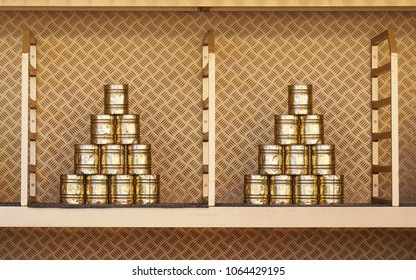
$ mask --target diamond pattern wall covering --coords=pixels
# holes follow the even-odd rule
[[[287,84],[310,83],[314,85],[314,111],[325,115],[325,141],[336,145],[337,171],[345,176],[345,203],[370,203],[370,56],[369,39],[387,28],[396,30],[399,54],[400,130],[400,185],[402,202],[415,202],[416,150],[415,88],[416,74],[416,13],[412,12],[104,12],[1,12],[0,21],[0,131],[0,202],[18,202],[20,195],[20,103],[21,51],[22,29],[30,28],[38,39],[38,202],[59,202],[59,175],[72,171],[73,145],[89,141],[89,114],[99,114],[103,105],[103,85],[107,83],[129,83],[131,90],[131,112],[141,114],[141,137],[144,143],[152,144],[155,173],[161,174],[161,203],[201,203],[202,191],[201,95],[202,83],[200,75],[201,53],[201,39],[208,28],[216,30],[217,72],[217,129],[216,153],[217,167],[217,203],[241,203],[243,199],[243,174],[256,173],[257,145],[273,142],[273,115],[287,112]],[[0,230],[0,258],[76,259],[103,258],[328,258],[416,258],[414,230],[400,229],[108,229],[19,229]],[[383,187],[382,195],[390,196],[387,182]],[[386,128],[388,117],[382,115],[382,121]]]
[[[416,259],[416,229],[256,229],[194,229],[190,228],[176,229],[154,229],[88,228],[81,229],[67,228],[1,228],[0,233],[0,259]]]

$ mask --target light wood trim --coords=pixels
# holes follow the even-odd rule
[[[29,52],[23,52],[22,55],[22,102],[21,135],[21,197],[20,202],[22,206],[26,206],[28,203],[28,178],[29,144],[28,138],[29,116]]]
[[[384,65],[374,69],[372,69],[371,73],[372,77],[377,77],[383,74],[391,71],[391,63],[388,63]]]
[[[391,104],[391,97],[387,97],[389,98],[385,98],[377,101],[372,101],[372,109],[375,110],[385,106],[387,106]]]
[[[416,207],[367,207],[362,207],[222,207],[198,208],[136,208],[88,209],[72,209],[13,207],[1,207],[0,227],[152,227],[209,227],[268,228],[361,228],[416,228]]]
[[[372,141],[378,141],[386,139],[390,139],[392,137],[392,133],[390,132],[384,132],[380,133],[373,133],[372,136]]]
[[[398,81],[398,53],[391,53],[391,67],[392,65],[391,74],[391,112],[391,129],[392,133],[391,148],[392,172],[392,206],[399,206],[399,202],[400,198],[399,193],[399,120]]]
[[[385,166],[377,165],[373,165],[372,168],[372,172],[375,173],[387,173],[392,171],[392,166]]]
[[[379,129],[379,113],[377,109],[372,109],[372,118],[371,129],[372,133],[378,133]],[[372,77],[371,80],[372,102],[378,102],[378,77]],[[372,142],[372,165],[379,165],[379,142]],[[372,174],[372,197],[379,197],[379,178],[378,174]],[[378,46],[371,46],[371,68],[374,69],[378,67]]]
[[[208,88],[209,94],[208,93],[209,107],[209,118],[208,125],[209,137],[208,141],[209,149],[208,148],[209,156],[208,173],[209,177],[209,181],[208,206],[215,206],[215,195],[216,177],[215,172],[216,164],[215,157],[216,149],[215,145],[216,141],[216,119],[215,115],[216,111],[216,107],[215,103],[216,97],[215,84],[216,86],[215,73],[215,53],[209,53],[208,57],[209,71],[209,84]]]

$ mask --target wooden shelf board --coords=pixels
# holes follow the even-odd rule
[[[194,208],[88,208],[74,209],[15,207],[0,207],[0,227],[201,227],[243,227],[258,228],[267,227],[290,228],[294,227],[298,228],[311,227],[323,228],[359,228],[363,227],[367,228],[378,227],[387,228],[391,227],[400,228],[416,227],[416,207],[371,207],[361,206],[347,207],[343,206],[333,207],[229,207]]]

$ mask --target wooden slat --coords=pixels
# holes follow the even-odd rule
[[[202,77],[204,78],[208,78],[209,76],[209,65],[207,62],[207,65],[203,68],[202,73]]]
[[[397,48],[394,32],[393,30],[388,30],[388,39],[390,51],[390,53],[397,53]]]
[[[376,46],[383,42],[384,41],[388,39],[388,30],[386,30],[375,37],[371,39],[371,45]]]
[[[31,173],[36,173],[36,165],[28,165],[28,172]]]
[[[30,98],[29,99],[29,108],[32,109],[36,109],[37,107],[37,102],[34,100]]]
[[[389,64],[386,64],[380,67],[373,69],[372,68],[371,74],[373,77],[377,77],[381,75],[390,71],[391,71],[391,63],[387,63]]]
[[[23,35],[22,52],[25,53],[29,53],[30,49],[31,34],[30,30],[24,30]]]
[[[28,139],[31,141],[36,141],[37,135],[36,133],[30,132],[28,134]]]
[[[373,133],[372,136],[372,141],[379,141],[385,139],[390,139],[392,135],[392,133],[390,132],[384,132],[380,133]]]
[[[202,136],[203,142],[208,142],[209,138],[209,133],[207,132],[203,133],[202,132]]]
[[[399,190],[399,120],[398,89],[398,53],[391,53],[391,63],[392,67],[391,76],[391,98],[392,102],[391,107],[391,128],[392,132],[391,149],[392,175],[392,206],[399,206],[400,199]]]
[[[389,98],[385,98],[377,101],[372,101],[372,109],[375,110],[385,106],[387,106],[391,104],[391,97],[387,97]]]
[[[213,30],[208,30],[204,36],[202,42],[203,46],[208,46],[208,52],[211,53],[215,52],[215,35]]]
[[[36,77],[37,72],[35,68],[31,65],[29,65],[29,73],[30,77]]]
[[[204,101],[203,99],[203,110],[208,110],[209,108],[209,100],[207,97]]]
[[[372,168],[372,173],[378,173],[387,172],[385,173],[391,172],[392,167],[391,166],[387,166],[373,165]]]
[[[203,174],[208,174],[208,165],[203,164],[205,165],[203,165],[203,171],[202,169]]]
[[[372,199],[372,203],[377,204],[391,205],[392,203],[392,201],[387,199],[383,199],[374,197]]]

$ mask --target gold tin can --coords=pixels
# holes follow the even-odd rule
[[[128,103],[129,99],[128,90],[128,84],[110,84],[108,85],[104,85],[104,113],[106,114],[117,115],[128,114]]]
[[[277,145],[294,145],[298,144],[298,136],[299,132],[298,121],[298,117],[294,115],[275,115],[274,118],[275,124],[274,135],[275,141],[273,142]]]
[[[328,175],[335,174],[335,146],[330,144],[320,144],[316,145],[313,145],[311,149],[312,150],[311,155],[311,159],[312,175]]]
[[[74,144],[74,174],[99,174],[99,146],[90,144]]]
[[[135,178],[136,204],[157,204],[159,203],[160,175],[136,175]]]
[[[121,115],[116,117],[116,144],[136,144],[140,142],[140,120],[139,115],[131,114],[127,115]]]
[[[134,204],[134,195],[135,191],[134,184],[134,175],[114,175],[110,177],[110,204]]]
[[[87,175],[86,178],[86,203],[89,204],[108,204],[108,177],[107,175],[103,175],[97,174],[99,175]]]
[[[258,152],[258,173],[262,175],[275,175],[283,173],[283,147],[279,145],[259,145]]]
[[[303,205],[312,205],[318,203],[318,176],[312,175],[300,175],[298,176],[294,176],[294,186],[293,190],[294,194],[294,204]]]
[[[308,146],[302,145],[291,145],[285,147],[285,175],[301,175],[308,174],[309,163],[308,150]]]
[[[101,174],[113,175],[120,174],[124,174],[125,149],[123,145],[119,145],[113,144],[115,145],[103,145],[101,148]]]
[[[323,122],[324,118],[323,115],[307,115],[300,117],[300,144],[307,145],[321,144],[324,143],[324,126]]]
[[[128,156],[127,165],[128,163],[127,170],[128,174],[140,175],[151,174],[151,145],[147,144],[134,144],[127,146],[127,158]]]
[[[270,200],[270,204],[292,204],[292,176],[288,175],[276,175],[272,176],[269,176],[269,184]]]
[[[289,85],[288,88],[289,98],[288,96],[289,114],[292,115],[305,115],[312,114],[312,85],[298,84],[294,85]]]
[[[78,205],[84,203],[84,195],[85,191],[84,184],[84,179],[82,175],[70,174],[60,175],[60,203],[65,204],[71,204]]]
[[[344,179],[343,175],[322,175],[319,180],[319,204],[343,204],[343,183]]]
[[[115,135],[114,116],[108,115],[91,115],[90,118],[91,122],[90,126],[91,144],[96,144],[100,145],[107,144],[114,144],[115,140],[114,141]]]
[[[244,204],[264,205],[268,204],[268,177],[265,175],[244,175]]]

